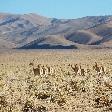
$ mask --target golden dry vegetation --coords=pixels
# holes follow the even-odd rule
[[[98,50],[43,50],[37,50],[29,51],[31,50],[25,51],[24,50],[18,51],[1,51],[0,54],[0,112],[111,112],[112,110],[112,50],[105,49],[105,50],[102,49]],[[35,71],[40,63],[43,70],[46,67],[52,67],[53,71],[52,73],[40,74]],[[101,71],[97,71],[95,68],[95,62],[97,62],[97,68],[105,68]],[[75,68],[76,63],[79,69],[80,64],[82,68],[77,72]],[[85,72],[81,74],[81,70]]]

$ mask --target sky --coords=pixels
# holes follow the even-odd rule
[[[33,13],[37,13],[37,14],[51,18],[70,19],[78,18],[88,16],[97,16],[108,15],[112,15],[112,0],[0,0],[0,12],[2,13],[6,12],[7,13],[22,14]]]

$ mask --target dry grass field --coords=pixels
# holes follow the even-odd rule
[[[112,112],[112,50],[106,49],[102,49],[98,50],[32,50],[23,51],[25,50],[15,51],[17,50],[11,51],[0,51],[0,112]]]

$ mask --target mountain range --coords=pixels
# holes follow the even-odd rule
[[[112,48],[112,16],[89,16],[81,18],[75,19],[63,19],[49,18],[38,15],[33,13],[25,14],[14,14],[4,13],[0,13],[0,49],[13,49],[11,48],[18,49],[68,49],[87,48]]]

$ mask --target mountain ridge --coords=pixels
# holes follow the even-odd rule
[[[43,45],[52,45],[50,48],[52,49],[52,47],[60,45],[58,43],[63,47],[63,43],[65,42],[65,44],[64,46],[68,46],[68,48],[72,46],[76,46],[72,48],[78,48],[79,45],[84,46],[89,45],[89,46],[93,45],[103,46],[107,46],[112,47],[112,22],[112,16],[89,16],[81,18],[75,19],[63,19],[49,18],[35,14],[35,13],[26,14],[20,15],[22,14],[16,14],[0,13],[0,45],[5,39],[5,48],[26,48],[32,49],[37,47],[37,49],[40,48],[38,40],[41,39],[46,38],[46,40],[42,41],[43,43]],[[3,48],[4,45],[3,44],[0,48]],[[10,42],[10,47],[8,45]],[[49,43],[47,43],[48,41],[49,39]],[[57,48],[59,47],[54,47]],[[67,45],[66,44],[67,41]],[[11,44],[12,42],[12,46]]]

